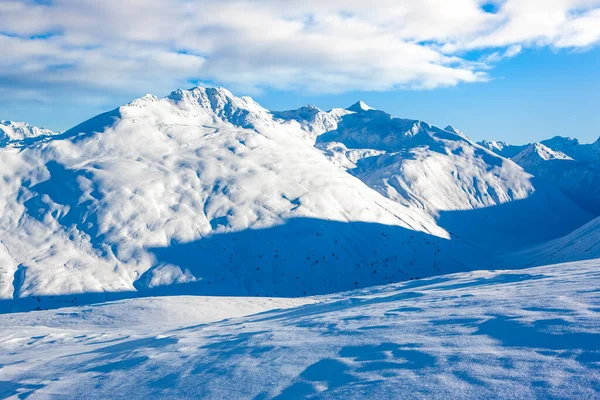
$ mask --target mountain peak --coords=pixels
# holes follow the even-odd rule
[[[203,97],[207,97],[225,99],[238,99],[230,91],[223,87],[209,87],[197,86],[190,89],[178,89],[170,93],[167,97],[169,99],[178,102],[185,99],[192,99],[196,100]]]
[[[444,131],[450,132],[455,134],[464,138],[467,138],[467,136],[460,130],[456,128],[451,125],[449,125],[444,128]]]
[[[126,104],[126,106],[131,107],[143,107],[149,104],[159,100],[155,95],[149,94],[147,94],[130,102]]]
[[[359,112],[373,110],[375,109],[371,107],[362,101],[358,101],[351,106],[347,108],[348,111]]]
[[[299,120],[309,120],[315,117],[315,116],[323,111],[314,105],[308,104],[297,109],[292,110],[278,111],[271,111],[271,114],[277,118],[280,118],[286,120],[292,119]]]
[[[222,87],[202,87],[198,86],[188,90],[178,89],[167,96],[166,99],[175,103],[178,107],[188,110],[198,110],[198,107],[217,118],[245,128],[249,128],[253,126],[256,121],[269,119],[268,115],[269,111],[265,109],[251,98],[246,96],[242,97],[238,97],[234,95],[228,90]]]
[[[569,137],[559,136],[558,135],[543,141],[543,144],[549,147],[554,148],[558,148],[567,146],[570,147],[577,146],[580,144],[578,139]]]
[[[19,122],[7,120],[0,120],[0,146],[4,145],[11,142],[24,140],[42,136],[49,136],[54,135],[57,133],[47,129],[37,127],[24,122]]]
[[[555,159],[560,160],[574,160],[563,152],[554,150],[543,144],[538,142],[535,142],[528,146],[528,147],[513,158],[513,161],[521,166],[529,164],[551,160]]]
[[[317,111],[321,111],[316,105],[310,104],[306,104],[305,106],[301,107],[301,109]]]

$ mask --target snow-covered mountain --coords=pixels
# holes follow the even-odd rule
[[[578,139],[558,136],[557,136],[541,142],[543,144],[552,149],[560,151],[574,159],[579,161],[586,162],[590,161],[595,162],[600,161],[600,138],[597,139],[595,143],[585,144],[580,143]]]
[[[574,202],[584,209],[595,215],[600,215],[600,155],[596,161],[592,156],[593,145],[574,145],[570,152],[575,156],[584,155],[583,160],[574,158],[560,151],[552,149],[542,143],[534,143],[512,158],[513,161],[535,176],[553,184]],[[556,140],[559,144],[565,142]],[[576,143],[575,140],[568,143]]]
[[[422,121],[396,118],[387,113],[367,107],[355,107],[357,112],[341,116],[337,128],[317,137],[317,146],[323,149],[331,160],[346,168],[365,183],[386,197],[435,217],[439,224],[469,243],[495,250],[535,243],[568,233],[589,218],[555,189],[547,185],[534,185],[530,175],[511,162],[474,144],[461,132],[450,126],[443,130]],[[509,203],[515,205],[511,207],[494,207],[492,213],[471,211]],[[553,211],[559,207],[570,217],[564,219]],[[506,223],[507,218],[513,220],[513,225]],[[573,217],[576,223],[568,222]],[[518,221],[528,221],[521,225]]]
[[[2,246],[5,263],[4,295],[18,298],[39,295],[133,290],[193,281],[200,291],[237,294],[280,294],[299,295],[409,278],[419,273],[408,265],[422,259],[428,274],[439,267],[434,261],[450,236],[429,216],[383,197],[328,160],[306,140],[306,134],[296,122],[277,119],[249,98],[237,98],[225,89],[198,89],[174,92],[163,100],[149,95],[77,126],[47,144],[19,150],[8,148],[2,153],[2,170],[6,177],[2,198]],[[389,243],[413,242],[410,259]],[[369,245],[357,250],[354,244],[365,236]],[[339,274],[348,268],[353,269],[340,279]]]
[[[299,295],[411,277],[417,272],[392,263],[398,252],[389,243],[416,241],[422,237],[442,244],[434,249],[423,242],[416,243],[409,259],[423,259],[428,270],[449,236],[431,217],[385,198],[330,162],[309,143],[299,125],[275,120],[270,113],[248,98],[237,98],[225,89],[198,89],[175,92],[162,100],[148,95],[67,131],[60,140],[19,151],[6,148],[2,158],[2,169],[7,176],[2,200],[4,257],[10,260],[7,274],[16,278],[3,281],[15,297],[84,292],[125,291],[193,281],[200,291],[237,294],[282,294]],[[353,244],[365,234],[370,245],[357,251]],[[353,270],[342,279],[335,279],[349,264]],[[367,264],[382,265],[378,276]]]
[[[568,137],[556,136],[552,138],[544,140],[538,143],[554,151],[560,152],[578,161],[600,161],[600,136],[596,142],[589,144],[581,144],[578,139]],[[485,140],[477,143],[480,145],[497,154],[507,158],[512,158],[536,143],[531,143],[523,145],[512,145],[505,142],[497,141],[489,141]]]
[[[337,128],[337,124],[342,116],[350,113],[349,110],[338,108],[325,112],[313,105],[307,105],[296,110],[278,111],[271,112],[274,118],[282,122],[295,122],[300,124],[301,129],[305,131],[307,140],[312,141],[316,140],[316,137],[323,133]]]
[[[23,144],[23,143],[33,139],[42,139],[58,134],[50,130],[33,126],[24,122],[19,122],[4,120],[0,120],[0,147],[13,144]]]
[[[65,132],[0,149],[0,167],[3,177],[0,195],[0,296],[22,300],[34,308],[40,296],[57,304],[95,301],[114,291],[125,297],[146,294],[198,293],[203,294],[293,296],[331,292],[494,265],[494,256],[567,235],[593,217],[552,187],[539,183],[514,163],[480,147],[452,127],[442,130],[424,122],[396,118],[360,102],[346,109],[320,110],[312,105],[290,111],[270,112],[248,97],[236,97],[224,88],[198,88],[175,91],[163,99],[148,95],[85,122]]]
[[[527,147],[527,148],[512,158],[513,161],[521,166],[525,169],[529,167],[534,166],[549,160],[573,160],[572,158],[562,152],[553,150],[546,146],[538,142],[536,142]]]
[[[460,136],[466,139],[469,139],[467,135],[463,132],[460,130],[456,128],[451,125],[449,125],[445,127],[444,130],[455,134]]]
[[[534,176],[549,183],[557,188],[580,207],[595,215],[600,215],[600,137],[596,142],[589,144],[582,144],[576,139],[565,137],[558,136],[539,142],[521,146],[509,145],[503,142],[485,141],[478,143],[482,146],[498,154],[509,158]]]
[[[534,167],[529,168],[531,173],[552,183],[557,187],[568,197],[582,208],[595,215],[600,215],[600,163],[583,163],[575,161],[563,165],[556,162],[550,162]]]
[[[349,109],[358,110],[341,117],[336,129],[328,131],[317,138],[317,145],[326,151],[329,158],[347,168],[364,182],[392,200],[426,210],[434,214],[441,210],[451,210],[470,209],[499,204],[528,197],[534,190],[528,176],[513,164],[479,148],[463,136],[450,129],[443,130],[421,121],[396,118],[385,112],[355,105]]]
[[[506,158],[511,158],[515,156],[523,150],[527,148],[530,145],[512,145],[502,141],[488,140],[484,140],[476,143],[493,152]]]

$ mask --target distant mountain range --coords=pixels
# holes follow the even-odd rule
[[[572,200],[582,208],[596,215],[600,214],[600,138],[592,144],[582,144],[576,139],[562,137],[558,136],[541,142],[520,146],[508,145],[503,142],[487,141],[479,142],[480,145],[502,156],[509,158],[535,176],[553,184]]]
[[[33,126],[23,122],[17,122],[4,120],[0,120],[0,147],[8,145],[14,145],[21,144],[29,140],[39,140],[56,135],[58,134],[50,130]]]
[[[20,123],[4,121],[0,125],[0,217],[0,293],[5,308],[13,309],[88,302],[112,296],[128,297],[152,294],[195,293],[205,294],[291,296],[325,293],[472,269],[535,265],[542,258],[547,265],[550,255],[546,245],[563,246],[556,258],[566,262],[600,256],[600,249],[565,246],[572,234],[591,243],[599,237],[598,166],[600,142],[584,146],[572,139],[556,138],[526,146],[512,146],[499,142],[474,143],[464,134],[451,126],[441,129],[422,121],[397,118],[359,102],[347,108],[324,111],[312,106],[286,111],[269,111],[248,97],[237,97],[224,88],[196,88],[176,91],[162,99],[149,95],[93,118],[65,132],[55,133]]]
[[[574,159],[581,161],[596,161],[600,160],[600,138],[595,142],[591,144],[581,144],[578,139],[567,137],[556,136],[538,143],[555,151],[559,151]],[[501,156],[508,158],[513,158],[521,152],[536,143],[531,143],[523,145],[511,145],[501,141],[489,141],[485,140],[477,143]]]

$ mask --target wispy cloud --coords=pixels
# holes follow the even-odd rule
[[[487,2],[474,0],[436,1],[386,0],[375,2],[347,0],[290,2],[281,0],[246,1],[218,0],[129,1],[61,0],[43,1],[5,0],[0,3],[0,89],[14,88],[46,98],[50,93],[71,92],[120,93],[163,92],[198,81],[208,81],[246,91],[277,89],[332,93],[353,90],[387,90],[401,88],[433,88],[489,79],[489,65],[514,56],[527,47],[587,48],[600,41],[600,0],[510,0]],[[468,61],[468,53],[474,50],[486,53],[476,62]]]
[[[489,64],[496,63],[506,59],[514,57],[519,54],[522,50],[522,45],[512,45],[501,52],[496,51],[490,54],[485,55],[482,59],[483,62]]]

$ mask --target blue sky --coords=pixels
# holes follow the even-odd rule
[[[493,139],[522,143],[557,135],[575,136],[585,143],[596,140],[600,134],[600,48],[600,0],[471,0],[437,1],[381,0],[377,8],[360,0],[284,2],[276,0],[235,1],[231,0],[141,0],[137,2],[78,0],[1,0],[0,11],[0,119],[20,120],[57,130],[66,129],[101,112],[112,109],[146,93],[165,95],[177,88],[200,84],[225,86],[238,95],[250,95],[267,108],[282,110],[313,103],[323,109],[348,106],[359,99],[399,117],[420,119],[441,126],[451,124],[475,139]]]
[[[452,125],[477,140],[487,139],[502,140],[512,143],[519,144],[537,141],[556,135],[576,137],[583,142],[592,142],[600,137],[600,47],[583,51],[540,49],[526,50],[517,56],[499,64],[490,72],[492,80],[485,82],[462,84],[455,87],[416,91],[350,92],[337,95],[304,95],[286,92],[270,92],[256,98],[262,105],[270,109],[291,108],[307,103],[314,104],[324,109],[349,105],[359,99],[376,108],[382,109],[396,116],[423,120],[441,127]]]

